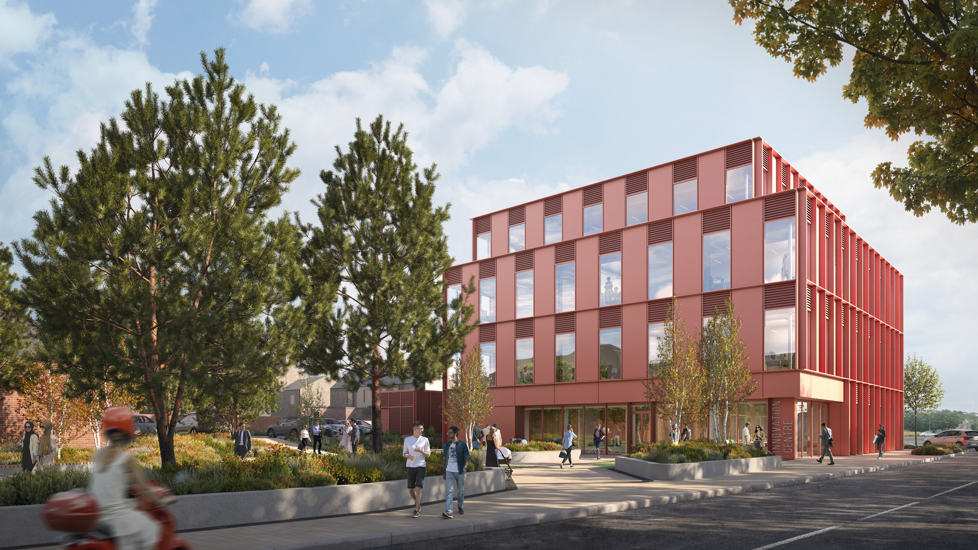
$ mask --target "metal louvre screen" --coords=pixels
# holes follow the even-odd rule
[[[599,328],[602,329],[620,327],[622,323],[622,311],[621,306],[615,306],[613,307],[609,307],[599,310]]]
[[[698,176],[698,158],[692,158],[677,163],[673,165],[673,183],[676,183],[692,179],[696,179]]]
[[[764,213],[765,221],[771,221],[783,218],[792,217],[795,215],[795,207],[796,197],[795,193],[782,193],[764,199]]]
[[[789,185],[789,168],[787,164],[782,164],[781,171],[781,187],[786,189]]]
[[[576,318],[574,313],[556,315],[555,320],[555,333],[558,334],[574,333],[576,330]]]
[[[562,196],[558,196],[545,199],[544,212],[544,217],[562,213]]]
[[[764,287],[764,309],[779,309],[783,308],[794,307],[795,303],[795,293],[796,287],[794,282],[785,283],[770,285]]]
[[[666,220],[650,224],[647,227],[647,243],[649,246],[673,241],[673,229],[672,220]]]
[[[516,320],[515,332],[515,336],[517,339],[534,337],[534,323],[532,319]]]
[[[570,242],[568,243],[564,243],[558,244],[555,248],[555,263],[561,263],[575,261],[576,255],[575,242]]]
[[[651,324],[654,323],[661,323],[665,321],[672,303],[672,299],[664,299],[660,300],[654,301],[647,303],[647,322]]]
[[[622,234],[620,231],[607,234],[600,235],[599,240],[599,255],[601,255],[618,252],[622,251]]]
[[[812,223],[812,199],[808,197],[806,197],[807,220],[808,224]]]
[[[522,271],[530,270],[534,269],[534,251],[528,251],[517,254],[515,258],[515,268],[517,272]]]
[[[475,220],[475,228],[476,234],[480,234],[492,231],[491,230],[491,218],[488,216],[484,216]]]
[[[703,317],[710,317],[714,315],[716,310],[718,309],[720,314],[726,313],[726,302],[731,296],[731,291],[724,291],[722,292],[715,292],[703,295],[702,310]]]
[[[642,172],[630,175],[626,177],[626,195],[630,195],[647,191],[648,187],[648,172]]]
[[[807,311],[811,311],[812,309],[812,289],[811,287],[807,287],[806,300],[806,306]]]
[[[479,267],[479,278],[482,279],[491,278],[496,276],[496,260],[489,260],[487,261],[480,262]]]
[[[516,208],[511,209],[508,211],[509,219],[509,226],[521,224],[525,222],[525,207],[521,206]]]
[[[720,231],[730,230],[730,207],[715,210],[704,212],[702,222],[702,230],[704,234]]]
[[[496,324],[489,324],[487,325],[481,325],[478,327],[479,331],[479,343],[488,343],[496,341]]]
[[[583,191],[583,206],[589,206],[602,203],[603,201],[603,185],[595,185],[585,188]]]
[[[462,280],[462,271],[461,267],[453,267],[448,270],[447,275],[447,284],[452,285],[461,284]]]
[[[726,149],[726,169],[730,169],[753,163],[752,162],[752,155],[753,143],[749,141],[744,143],[733,146]]]
[[[763,151],[762,156],[762,166],[764,170],[770,170],[770,149],[764,146],[762,150]]]

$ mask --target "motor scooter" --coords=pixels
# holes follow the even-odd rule
[[[58,542],[62,547],[74,550],[116,550],[114,538],[99,522],[99,507],[94,497],[86,492],[77,489],[72,491],[58,493],[50,497],[42,507],[41,515],[48,527],[53,530],[67,532]],[[164,506],[156,506],[149,499],[138,493],[138,489],[134,486],[129,489],[138,499],[137,509],[146,513],[155,521],[160,524],[160,538],[155,550],[192,550],[191,545],[177,536],[177,523],[174,514]],[[173,503],[169,489],[153,481],[146,481],[147,485],[159,498],[170,497]]]

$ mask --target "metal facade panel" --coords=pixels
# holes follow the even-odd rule
[[[643,303],[627,305],[622,308],[622,379],[646,379],[648,366],[648,359],[647,342],[648,338],[647,305]]]
[[[534,334],[534,385],[554,384],[555,380],[555,336],[554,323],[555,317],[550,316],[535,318]]]
[[[663,166],[649,171],[648,220],[653,221],[668,218],[673,215],[673,194],[672,171],[671,166]]]
[[[763,293],[761,288],[756,287],[745,289],[734,289],[731,296],[736,309],[736,314],[743,322],[739,335],[741,339],[746,345],[749,356],[748,363],[752,371],[764,371],[764,343],[763,339],[764,328]]]
[[[575,349],[576,369],[575,378],[576,382],[595,381],[599,380],[599,372],[598,368],[600,354],[599,339],[599,326],[598,313],[595,309],[577,314],[575,336]],[[558,320],[558,334],[561,328]]]
[[[625,181],[623,177],[604,184],[603,223],[605,231],[618,229],[626,226],[626,219]]]
[[[763,204],[759,201],[750,201],[732,205],[731,236],[731,281],[734,288],[764,284],[764,225],[762,221]]]
[[[555,278],[554,247],[550,246],[534,250],[534,315],[546,315],[554,313],[555,305]]]
[[[583,235],[583,220],[582,191],[577,190],[564,194],[564,205],[562,217],[563,240],[571,239],[579,237]]]
[[[509,235],[508,231],[509,225],[509,219],[508,212],[504,211],[493,214],[491,218],[492,222],[491,257],[497,257],[509,253]]]
[[[538,201],[526,205],[526,225],[525,229],[526,249],[531,250],[544,244],[544,201]]]
[[[699,175],[697,183],[698,199],[697,208],[703,210],[722,205],[726,203],[726,188],[725,183],[726,173],[724,169],[724,155],[721,150],[710,154],[702,155],[699,162]]]
[[[703,280],[702,267],[702,249],[701,214],[695,214],[674,218],[674,244],[673,248],[674,260],[674,286],[676,295],[684,295],[697,293],[702,291]]]
[[[634,226],[623,231],[622,262],[622,297],[623,303],[633,303],[645,301],[648,291],[648,268],[646,236],[647,231],[644,226]]]
[[[516,255],[508,255],[497,259],[496,269],[497,315],[496,319],[498,322],[511,320],[515,319],[516,300],[515,275],[515,265]]]
[[[577,249],[575,269],[575,309],[581,310],[598,307],[600,294],[599,257],[599,239],[595,237],[581,239],[577,241]]]
[[[497,323],[496,372],[496,386],[510,386],[515,385],[515,322]]]

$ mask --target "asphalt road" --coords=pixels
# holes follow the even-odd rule
[[[942,550],[978,547],[978,453],[970,452],[958,457],[914,466],[796,486],[525,527],[426,542],[426,547],[511,549],[574,548],[609,550],[648,548],[729,550],[818,548],[835,549],[935,548]],[[396,547],[417,550],[417,544]]]

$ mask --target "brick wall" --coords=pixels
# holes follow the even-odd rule
[[[22,413],[21,408],[24,399],[18,392],[0,392],[0,440],[4,441],[11,440],[22,440],[24,423],[28,420]],[[87,430],[72,440],[61,443],[64,445],[81,448],[94,448],[95,444],[94,437],[91,430]],[[32,419],[35,423],[39,428],[39,419]]]

